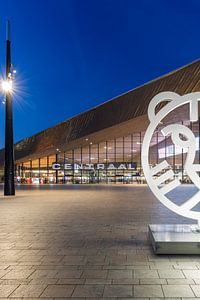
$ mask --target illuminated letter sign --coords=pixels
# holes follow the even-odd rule
[[[108,164],[107,170],[113,170],[117,168],[113,165],[115,164],[110,163],[112,164]]]
[[[200,172],[200,164],[194,164],[194,162],[196,151],[196,141],[195,136],[189,128],[183,125],[177,124],[169,124],[161,130],[164,138],[170,136],[173,144],[177,147],[181,148],[187,156],[184,165],[184,170],[196,186],[197,192],[191,197],[179,205],[170,200],[168,193],[178,187],[181,183],[174,173],[169,163],[165,160],[153,167],[150,166],[149,159],[149,152],[151,139],[157,127],[168,114],[177,108],[187,104],[189,107],[189,116],[190,122],[196,122],[198,119],[198,103],[200,100],[200,92],[191,93],[181,96],[173,92],[162,92],[155,96],[151,101],[148,108],[148,115],[150,123],[146,131],[143,142],[141,155],[143,171],[148,184],[150,188],[157,198],[161,202],[168,208],[176,213],[189,218],[196,219],[200,225],[200,212],[192,209],[200,202],[200,178],[197,172]],[[162,102],[167,102],[156,114],[156,106]]]
[[[67,170],[71,170],[72,169],[72,165],[70,164],[64,164],[64,169]]]
[[[74,169],[76,170],[80,170],[78,169],[82,170],[83,168],[83,164],[74,164]],[[71,167],[70,169],[72,169],[72,164]]]
[[[61,165],[58,163],[53,163],[52,165],[52,169],[57,170],[61,169]]]
[[[79,164],[75,163],[73,164],[53,163],[52,165],[52,169],[57,170],[64,170],[62,169],[69,170],[109,170],[117,170],[115,169],[122,170],[136,170],[137,166],[138,165],[134,162],[132,163],[110,163],[106,164],[102,163],[92,164]]]
[[[102,169],[104,170],[105,169],[105,165],[103,164],[97,164],[97,170]]]

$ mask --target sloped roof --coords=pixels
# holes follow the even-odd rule
[[[194,62],[168,74],[161,77],[135,89],[130,91],[115,98],[76,116],[59,124],[16,143],[15,148],[15,158],[16,160],[32,156],[43,156],[47,153],[55,153],[55,147],[65,146],[73,141],[84,137],[88,135],[116,125],[146,114],[149,102],[156,94],[162,91],[173,91],[178,93],[181,95],[195,91],[200,91],[200,59]],[[3,151],[0,152],[0,162],[3,158]]]

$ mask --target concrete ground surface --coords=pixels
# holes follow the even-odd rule
[[[3,197],[1,190],[0,203],[0,299],[123,299],[149,299],[153,300],[160,299],[200,299],[200,256],[158,256],[154,255],[149,244],[147,229],[148,223],[195,223],[171,212],[158,202],[146,186],[88,186],[72,186],[44,187],[40,188],[24,186],[18,189],[15,197]],[[184,186],[177,194],[177,198],[181,198],[181,194],[186,193],[191,186]]]

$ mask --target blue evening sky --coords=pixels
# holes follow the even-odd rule
[[[5,22],[8,17],[12,27],[12,61],[17,70],[16,85],[18,90],[14,99],[14,113],[15,141],[29,136],[101,103],[157,77],[200,58],[200,1],[196,0],[185,1],[171,0],[63,0],[0,0],[0,70],[3,71],[5,67]],[[3,99],[1,95],[0,108],[0,146],[4,146],[4,112],[5,106],[1,103]]]

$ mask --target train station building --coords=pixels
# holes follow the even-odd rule
[[[120,183],[129,184],[145,182],[141,165],[141,148],[144,134],[149,122],[147,115],[147,111],[149,103],[154,96],[160,92],[165,91],[172,91],[181,95],[197,91],[200,91],[200,60],[192,63],[121,95],[102,104],[32,136],[20,141],[15,144],[15,163],[16,181],[20,183],[41,184],[51,184],[55,183],[64,184],[75,183],[73,184],[111,183],[115,184]],[[179,123],[190,127],[195,135],[197,144],[197,150],[199,149],[200,121],[191,124],[189,120],[188,107],[186,105],[172,112],[160,123],[151,140],[150,153],[150,163],[154,165],[166,159],[173,168],[174,173],[183,182],[189,182],[189,179],[184,172],[185,153],[173,144],[170,137],[164,137],[160,130],[169,123]],[[1,175],[1,179],[3,180],[4,149],[0,151]],[[198,164],[200,160],[199,151],[197,151],[195,159]]]

